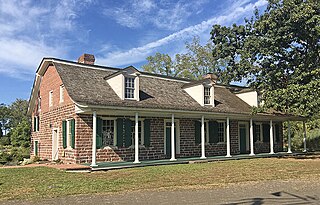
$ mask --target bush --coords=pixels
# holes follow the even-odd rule
[[[10,145],[10,138],[8,137],[0,137],[0,145],[3,146]]]
[[[26,158],[29,158],[30,156],[30,148],[17,147],[7,146],[1,146],[0,149],[0,163],[3,164],[18,164],[19,161],[23,161],[25,157]]]
[[[310,130],[307,134],[306,142],[307,144],[307,149],[311,151],[320,151],[320,129],[313,129],[315,130]],[[292,146],[293,150],[303,150],[304,146],[303,139],[303,132],[298,132],[300,133],[295,134],[293,138],[292,139]]]

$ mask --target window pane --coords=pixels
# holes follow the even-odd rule
[[[102,145],[104,146],[113,145],[114,141],[114,120],[103,120],[102,125]]]
[[[210,104],[211,94],[210,90],[212,89],[209,87],[204,87],[204,104]]]
[[[224,122],[218,122],[218,138],[219,142],[224,142],[225,140],[225,129]]]
[[[134,78],[125,78],[125,98],[134,98]]]

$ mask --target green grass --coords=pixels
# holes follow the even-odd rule
[[[268,159],[260,159],[229,161],[222,162],[180,165],[160,166],[126,169],[103,172],[83,173],[68,173],[56,169],[44,167],[24,168],[0,169],[0,200],[17,199],[35,199],[80,194],[103,193],[110,193],[130,191],[150,189],[159,189],[164,188],[168,189],[183,188],[209,188],[225,186],[231,183],[239,183],[251,181],[299,179],[320,179],[320,160],[309,160],[279,159],[272,158]]]

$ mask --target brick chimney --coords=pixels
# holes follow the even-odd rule
[[[217,82],[218,78],[215,74],[211,73],[208,73],[202,77],[205,79],[210,79],[214,82]]]
[[[94,55],[90,54],[85,54],[81,55],[78,59],[78,63],[93,65],[94,65],[95,59]]]

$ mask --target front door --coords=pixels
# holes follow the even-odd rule
[[[242,154],[247,152],[247,132],[246,125],[244,124],[240,124],[239,127],[240,143],[240,153]]]
[[[52,158],[53,162],[54,160],[58,160],[58,130],[56,129],[54,129],[52,133]]]
[[[166,154],[167,158],[171,158],[171,125],[170,127],[166,127]],[[175,142],[174,140],[175,144],[174,142],[175,146],[175,151],[177,154],[177,145],[176,140],[177,142],[176,128],[174,129],[175,135]]]

